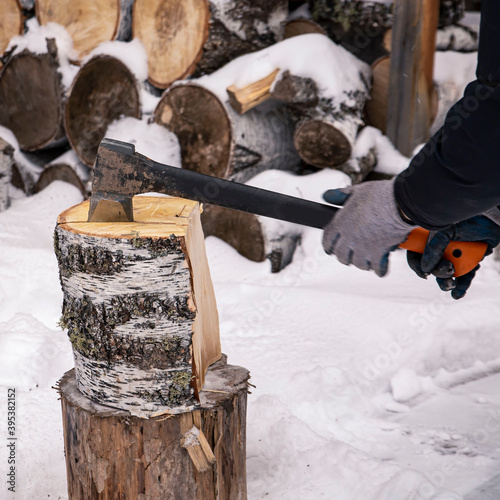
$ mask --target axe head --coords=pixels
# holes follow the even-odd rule
[[[137,164],[138,157],[135,153],[135,148],[133,144],[110,139],[104,138],[99,145],[93,173],[92,194],[90,200],[90,206],[88,218],[88,222],[133,222],[133,214],[132,197],[141,192],[138,180]]]

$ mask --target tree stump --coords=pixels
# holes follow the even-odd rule
[[[22,34],[23,30],[23,21],[22,10],[17,0],[3,0],[0,3],[0,18],[2,22],[0,24],[0,56],[4,53],[8,46],[10,41],[14,36]],[[0,63],[0,69],[2,66],[1,61]]]
[[[285,107],[280,106],[262,109],[253,109],[243,115],[238,114],[227,101],[223,101],[214,93],[194,81],[176,85],[167,90],[158,104],[153,117],[154,122],[163,125],[177,136],[180,144],[183,168],[222,178],[226,178],[243,183],[265,169],[298,169],[301,163],[293,144],[293,122]]]
[[[135,77],[126,65],[116,58],[106,55],[100,55],[92,58],[80,69],[72,84],[66,104],[65,117],[65,124],[68,140],[83,163],[89,166],[93,166],[99,144],[104,137],[108,126],[115,120],[123,116],[131,116],[140,119],[140,98],[138,84]]]
[[[217,309],[206,256],[198,202],[176,198],[139,196],[133,199],[135,223],[87,223],[89,201],[66,210],[60,215],[55,232],[55,247],[64,297],[61,324],[66,329],[73,346],[78,387],[83,394],[96,402],[128,410],[134,415],[146,417],[162,411],[181,412],[196,407],[199,391],[203,386],[207,367],[221,357]]]
[[[34,54],[26,50],[9,58],[0,75],[0,124],[11,130],[15,135],[22,150],[31,151],[43,148],[64,137],[63,119],[64,97],[64,91],[61,81],[61,76],[58,71],[57,50],[54,41],[47,40],[48,53]]]
[[[176,0],[136,0],[133,10],[132,25],[133,38],[139,38],[144,44],[148,54],[149,76],[150,83],[159,88],[166,89],[175,81],[193,74],[198,75],[212,72],[238,56],[261,49],[274,43],[281,38],[281,24],[285,19],[288,11],[286,1],[269,2],[245,0],[209,0],[191,0],[180,2]]]
[[[102,42],[113,40],[117,35],[120,16],[120,0],[37,0],[35,4],[37,18],[40,25],[55,22],[65,27],[74,41],[74,48],[78,54],[78,61],[83,58]]]
[[[249,372],[243,368],[227,365],[224,357],[207,371],[205,389],[200,392],[200,406],[195,411],[147,419],[132,416],[128,411],[117,410],[92,402],[79,392],[73,370],[65,374],[59,384],[61,397],[69,499],[74,500],[137,499],[150,500],[246,500],[246,406]]]
[[[9,186],[12,175],[13,155],[14,151],[13,147],[0,137],[0,212],[8,208],[10,204],[9,193]]]

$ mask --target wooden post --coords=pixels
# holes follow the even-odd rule
[[[60,381],[69,494],[70,500],[110,500],[116,498],[151,500],[246,500],[245,455],[246,396],[249,373],[244,368],[229,366],[220,351],[218,316],[205,250],[198,203],[180,198],[140,196],[133,199],[134,223],[86,223],[90,202],[84,202],[63,212],[59,217],[55,233],[55,247],[64,297],[61,324],[67,329],[73,348],[75,368]]]
[[[387,134],[397,148],[407,156],[411,156],[413,149],[419,144],[428,140],[432,114],[432,107],[433,63],[435,48],[435,39],[439,10],[439,0],[416,0],[411,2],[404,0],[396,0],[393,32],[389,88],[390,99],[388,105]]]

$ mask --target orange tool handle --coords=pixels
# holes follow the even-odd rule
[[[455,271],[454,277],[459,277],[469,272],[475,268],[484,257],[487,248],[487,244],[482,242],[472,242],[452,241],[447,247],[444,253],[443,258],[453,263]],[[423,253],[429,236],[429,231],[419,226],[410,233],[406,241],[399,245],[400,248],[420,253]]]

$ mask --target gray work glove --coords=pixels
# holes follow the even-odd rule
[[[378,276],[382,277],[388,272],[389,253],[397,248],[399,244],[405,241],[408,235],[415,227],[403,221],[397,208],[394,196],[393,180],[368,182],[346,188],[330,190],[324,193],[323,198],[329,203],[343,207],[325,228],[323,236],[323,246],[326,254],[335,254],[340,262],[346,265],[352,264],[362,270],[368,270],[373,269]]]

